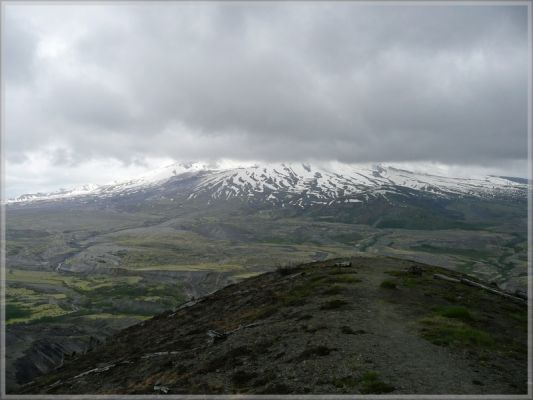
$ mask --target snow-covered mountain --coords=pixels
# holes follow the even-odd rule
[[[314,165],[303,163],[279,163],[259,164],[244,166],[225,166],[200,163],[177,163],[154,171],[137,179],[103,185],[87,185],[77,188],[50,193],[25,194],[7,203],[21,203],[79,198],[103,198],[148,192],[154,188],[156,194],[164,191],[166,196],[174,190],[176,195],[187,200],[205,199],[209,202],[234,199],[240,199],[246,201],[260,201],[284,206],[289,205],[302,207],[315,204],[330,204],[334,202],[364,202],[370,198],[381,196],[385,198],[393,193],[407,196],[420,195],[443,198],[466,197],[492,198],[496,197],[527,198],[527,185],[512,178],[490,176],[480,179],[456,178],[413,172],[381,164],[369,165],[353,165],[337,163]]]

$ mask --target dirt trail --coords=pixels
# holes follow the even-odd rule
[[[396,393],[413,393],[415,390],[420,393],[446,394],[459,393],[480,393],[479,385],[472,382],[485,382],[485,391],[497,393],[503,382],[496,381],[494,375],[487,379],[483,373],[474,371],[470,362],[459,354],[452,353],[446,348],[434,345],[417,335],[417,328],[415,324],[407,324],[399,306],[393,303],[386,302],[381,300],[381,292],[387,289],[379,289],[380,282],[390,277],[385,274],[377,272],[366,275],[376,289],[375,297],[368,302],[369,312],[370,317],[367,322],[368,328],[380,337],[378,345],[373,346],[372,358],[375,368],[383,372],[383,376],[389,380],[396,382]]]

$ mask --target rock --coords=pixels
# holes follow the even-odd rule
[[[407,270],[408,273],[413,275],[420,276],[422,275],[423,271],[420,267],[416,265],[411,265]]]
[[[353,264],[349,261],[345,261],[341,262],[338,262],[334,264],[334,267],[351,267],[352,265]]]
[[[208,340],[208,344],[211,345],[224,340],[226,339],[228,335],[226,333],[220,332],[213,330],[209,330],[207,333],[208,337],[209,336]]]
[[[166,386],[162,385],[158,383],[157,382],[155,386],[154,384],[154,391],[158,391],[162,393],[167,394],[169,392],[169,388]]]

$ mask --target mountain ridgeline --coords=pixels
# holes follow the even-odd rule
[[[225,168],[199,163],[173,164],[132,180],[103,185],[88,184],[71,190],[63,189],[57,192],[22,195],[7,202],[15,203],[73,198],[105,198],[115,195],[124,195],[129,193],[144,192],[149,188],[160,189],[162,198],[169,194],[171,187],[183,189],[175,193],[176,197],[197,198],[205,195],[213,200],[237,198],[254,202],[267,202],[286,206],[293,205],[302,207],[314,204],[328,204],[333,201],[361,202],[377,195],[410,194],[409,190],[445,198],[470,196],[480,198],[509,197],[524,198],[527,180],[521,178],[488,176],[482,179],[456,178],[413,172],[379,164],[366,166],[333,163],[318,166],[302,163],[258,164],[247,166]]]
[[[381,228],[438,229],[486,225],[509,216],[504,213],[515,205],[524,206],[527,201],[527,181],[517,178],[488,176],[483,179],[452,178],[408,171],[382,165],[360,166],[333,164],[318,167],[308,164],[289,163],[257,165],[234,168],[221,168],[199,163],[173,164],[138,179],[105,185],[86,185],[78,188],[51,193],[27,194],[7,202],[13,206],[26,207],[59,204],[93,204],[124,211],[139,211],[149,209],[170,210],[178,208],[201,207],[246,210],[250,212],[265,212],[280,216],[305,216],[342,222],[367,224]]]

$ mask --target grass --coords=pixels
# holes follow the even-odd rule
[[[276,268],[276,272],[277,272],[282,276],[286,276],[297,273],[299,270],[300,272],[300,268],[296,268],[292,266],[280,266]]]
[[[341,389],[349,390],[358,386],[359,381],[356,377],[350,376],[344,376],[346,377],[338,378],[334,378],[332,382],[333,385],[338,388]]]
[[[389,393],[395,390],[395,387],[382,381],[379,376],[378,372],[366,372],[361,375],[361,386],[360,390],[362,394],[376,394]]]
[[[6,324],[33,322],[45,318],[55,318],[71,313],[67,311],[55,304],[42,303],[40,304],[35,303],[29,308],[22,304],[16,303],[6,303]]]
[[[527,323],[527,313],[523,312],[525,313],[510,313],[509,316],[513,319],[519,322],[523,323]]]
[[[248,383],[249,381],[258,376],[257,373],[253,372],[247,372],[243,370],[237,370],[232,374],[231,379],[233,383],[237,386],[242,386]]]
[[[296,361],[303,361],[303,360],[326,356],[336,349],[332,349],[325,346],[314,346],[316,347],[312,347],[308,348],[301,353],[296,359]]]
[[[281,302],[280,306],[296,306],[305,304],[307,301],[307,297],[314,295],[322,284],[321,280],[309,280],[297,286],[296,286],[288,292],[280,293],[276,294],[277,299]]]
[[[76,276],[49,271],[13,270],[7,277],[6,303],[10,305],[12,312],[6,322],[10,324],[23,323],[44,323],[53,322],[67,315],[78,315],[72,311],[75,305],[80,312],[96,316],[101,315],[138,315],[151,316],[167,309],[173,308],[184,300],[182,289],[180,285],[174,282],[160,283],[145,281],[139,276],[112,276],[106,275]],[[21,313],[22,308],[30,311]]]
[[[234,276],[239,279],[246,279],[252,277],[254,277],[258,275],[262,274],[262,272],[242,272],[244,273],[239,273],[235,275]]]
[[[425,244],[420,245],[412,246],[409,248],[416,251],[426,252],[434,254],[453,254],[472,258],[477,260],[486,258],[489,254],[485,251],[481,251],[477,249],[468,249],[445,247],[436,246]]]
[[[243,270],[243,266],[235,264],[227,264],[205,263],[198,264],[184,265],[166,264],[152,265],[134,268],[135,271],[212,271],[212,270],[228,272],[229,271],[238,271]],[[243,273],[244,275],[253,276],[258,273]]]
[[[106,313],[98,313],[94,314],[91,314],[83,315],[82,318],[90,320],[110,319],[125,318],[134,318],[140,320],[146,320],[152,318],[149,316],[144,315],[124,314],[120,314],[114,313],[116,314]]]
[[[337,295],[342,293],[344,288],[339,285],[334,285],[329,288],[321,292],[324,295]]]
[[[380,285],[381,288],[390,289],[396,289],[397,287],[396,283],[394,281],[390,280],[384,280]]]
[[[445,307],[437,308],[436,313],[439,315],[444,317],[457,319],[467,321],[475,320],[474,319],[470,311],[466,308],[462,306],[449,306]]]
[[[322,310],[329,310],[338,309],[350,303],[340,299],[334,299],[323,304],[320,308]]]
[[[456,319],[449,318],[438,315],[427,317],[420,321],[424,326],[421,331],[422,337],[437,345],[462,347],[473,346],[491,348],[494,344],[494,339],[487,333],[474,328],[463,322]]]
[[[347,326],[342,326],[341,328],[341,332],[344,334],[350,334],[355,335],[367,333],[367,332],[363,330],[360,330],[354,331],[351,327]]]
[[[7,322],[14,319],[26,319],[32,315],[32,314],[31,310],[16,304],[7,304],[5,308],[5,314],[6,322]]]
[[[250,321],[255,321],[267,318],[277,313],[280,307],[280,304],[269,305],[261,308],[255,308],[247,312],[240,315],[243,320]]]
[[[355,283],[362,282],[362,280],[349,274],[337,274],[339,275],[334,275],[334,281],[340,283],[346,283],[350,284],[351,283]]]
[[[61,286],[70,288],[76,290],[88,291],[100,287],[111,286],[119,282],[125,283],[130,285],[138,283],[143,278],[136,276],[107,276],[103,275],[84,278],[47,271],[22,270],[12,269],[12,272],[6,275],[6,279],[7,283],[44,284],[55,286]]]

